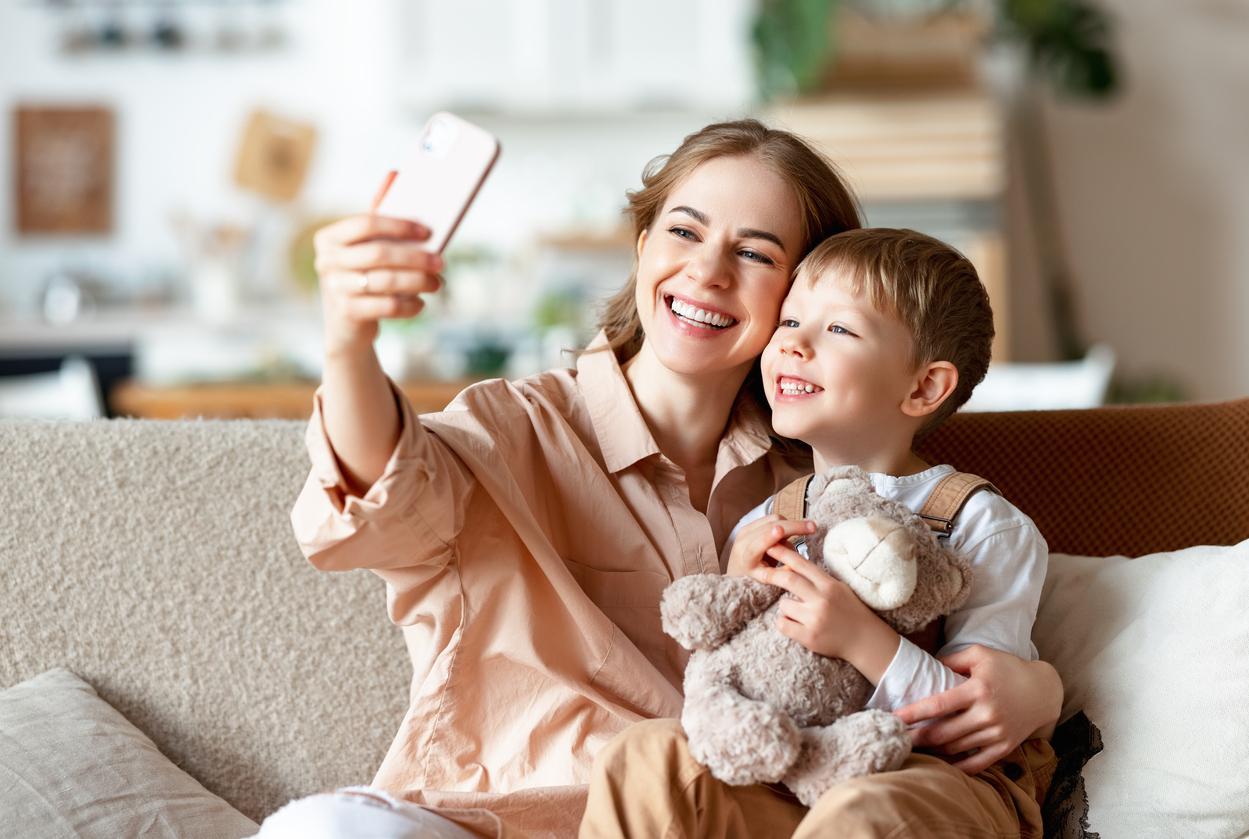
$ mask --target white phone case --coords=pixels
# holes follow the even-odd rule
[[[432,116],[424,128],[417,146],[409,153],[376,211],[378,215],[403,218],[419,222],[431,231],[429,239],[421,246],[434,254],[442,252],[498,156],[500,147],[496,138],[487,131],[448,112],[441,112]]]

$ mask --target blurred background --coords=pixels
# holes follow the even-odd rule
[[[440,408],[467,381],[494,375],[520,376],[562,363],[591,336],[597,302],[628,278],[632,243],[619,212],[647,162],[708,122],[751,115],[807,136],[833,158],[858,192],[869,224],[914,227],[957,245],[976,263],[993,299],[999,335],[993,368],[971,408],[1081,407],[1111,401],[1215,400],[1249,396],[1249,236],[1249,137],[1249,0],[282,0],[0,0],[0,193],[0,416],[307,416],[322,352],[310,233],[325,222],[362,210],[436,110],[450,109],[497,134],[504,151],[447,252],[447,284],[420,319],[386,323],[377,346],[384,365],[424,411]]]

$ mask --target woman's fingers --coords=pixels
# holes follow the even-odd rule
[[[1004,758],[1016,748],[1008,743],[999,743],[993,746],[982,748],[974,754],[952,763],[951,765],[968,775],[976,775],[998,761]]]
[[[324,247],[337,246],[347,246],[377,239],[388,239],[418,242],[428,239],[429,231],[425,226],[412,221],[368,213],[350,216],[339,220],[319,229],[314,237],[314,244],[319,253]]]
[[[345,299],[343,305],[344,313],[353,320],[360,322],[371,322],[383,319],[406,318],[415,317],[423,309],[424,303],[419,297],[412,295],[369,295]]]
[[[435,292],[441,287],[441,280],[438,274],[419,271],[402,271],[391,269],[372,269],[362,272],[337,272],[333,278],[340,290],[352,294],[380,294],[393,295],[397,294],[412,295]]]
[[[953,688],[925,698],[897,710],[893,713],[908,726],[927,720],[939,719],[971,706],[976,697],[968,686],[972,683],[966,682]]]
[[[329,245],[317,251],[317,268],[320,274],[336,270],[396,270],[437,272],[443,269],[445,263],[440,255],[427,252],[417,243],[393,240],[374,240],[350,245]]]

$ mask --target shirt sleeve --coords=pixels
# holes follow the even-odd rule
[[[952,688],[964,682],[966,678],[944,666],[934,657],[903,637],[893,659],[866,705],[870,709],[892,712],[916,701]]]
[[[313,465],[291,515],[296,538],[307,559],[317,568],[330,571],[366,568],[377,570],[430,566],[431,572],[445,565],[452,555],[450,545],[463,522],[463,511],[473,490],[474,477],[460,459],[432,432],[426,429],[403,393],[391,383],[401,415],[401,435],[382,475],[362,497],[350,493],[324,426],[320,390],[314,400],[314,410],[304,439]]]

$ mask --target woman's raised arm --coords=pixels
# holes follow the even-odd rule
[[[381,476],[400,436],[400,412],[373,348],[381,319],[414,317],[424,306],[419,294],[438,290],[443,259],[422,249],[420,243],[430,235],[419,223],[362,213],[342,220],[319,230],[315,237],[316,259],[323,305],[325,352],[322,394],[323,421],[343,474],[353,494],[362,495]]]

